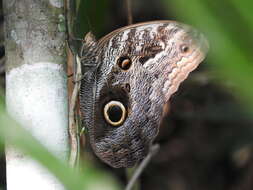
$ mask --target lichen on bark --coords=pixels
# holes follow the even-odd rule
[[[4,1],[5,30],[5,33],[7,58],[9,62],[7,69],[7,73],[11,68],[19,66],[24,63],[29,64],[35,63],[39,61],[52,62],[60,64],[65,62],[65,47],[66,31],[64,30],[64,26],[62,17],[64,14],[63,8],[60,6],[54,6],[51,1],[29,0],[14,0],[8,1]]]

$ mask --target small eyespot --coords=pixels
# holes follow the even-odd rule
[[[126,56],[122,56],[124,57],[120,57],[117,61],[118,66],[123,70],[128,70],[131,66],[132,62],[130,58]]]
[[[190,47],[189,46],[184,44],[185,45],[181,45],[180,48],[181,52],[184,53],[188,53],[190,49]]]
[[[126,83],[124,88],[129,94],[131,87],[130,89],[130,84],[128,83]]]
[[[126,116],[127,112],[125,107],[121,102],[117,101],[109,101],[104,107],[104,117],[107,123],[111,125],[116,127],[122,125],[126,118]]]

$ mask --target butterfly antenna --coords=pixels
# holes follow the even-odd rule
[[[87,14],[85,14],[85,15],[87,22],[89,30],[89,31],[93,33],[92,30],[93,32],[93,27],[92,26],[89,18]]]
[[[125,0],[126,2],[127,11],[128,25],[134,24],[133,23],[132,8],[131,4],[131,0]]]
[[[85,18],[85,19],[87,23],[88,27],[88,32],[92,32],[94,28],[93,27],[91,23],[91,21],[88,14],[89,12],[87,9],[88,5],[87,1],[84,1],[85,6],[84,7],[85,16],[84,14]]]

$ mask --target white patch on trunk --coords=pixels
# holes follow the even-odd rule
[[[43,167],[35,161],[14,149],[9,147],[7,147],[7,152],[6,150],[7,158],[7,189],[10,190],[16,190],[20,189],[31,190],[37,189],[35,190],[64,190],[64,187],[59,183],[55,177],[51,174]]]
[[[66,75],[62,65],[45,62],[39,62],[41,63],[29,64],[25,64],[20,67],[12,69],[6,76],[6,102],[8,111],[13,118],[14,118],[56,156],[63,160],[67,160],[69,148],[68,147],[68,135],[67,131],[68,117],[68,113]],[[8,147],[6,152],[7,164],[7,182],[8,190],[24,189],[28,190],[37,189],[41,189],[46,190],[50,189],[58,190],[63,188],[56,179],[39,164],[23,154],[13,149]]]

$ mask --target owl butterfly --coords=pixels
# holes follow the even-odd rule
[[[155,21],[130,25],[116,30],[97,41],[93,38],[91,34],[88,34],[82,48],[81,54],[82,72],[84,76],[81,82],[80,99],[80,107],[84,125],[88,129],[88,133],[91,145],[96,155],[103,161],[115,168],[126,167],[132,167],[144,158],[147,154],[151,145],[158,133],[163,113],[163,108],[170,98],[172,94],[176,92],[181,82],[185,80],[190,72],[194,70],[205,57],[208,49],[208,43],[202,34],[187,25],[172,21]]]

